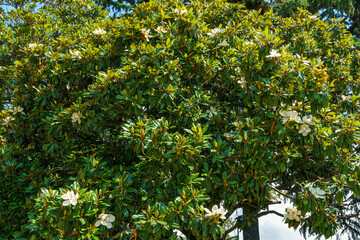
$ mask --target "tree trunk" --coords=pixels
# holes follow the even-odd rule
[[[243,240],[260,240],[259,228],[259,224],[258,219],[249,219],[251,222],[250,228],[247,223],[246,221],[245,227],[243,230]],[[247,208],[249,207],[244,207],[243,209],[243,213],[245,221],[248,217],[250,217],[252,216],[248,213],[252,210],[252,212],[255,210],[251,209]]]

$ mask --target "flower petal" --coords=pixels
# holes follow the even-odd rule
[[[62,199],[67,200],[69,199],[69,196],[66,194],[65,194],[61,196]]]
[[[218,206],[216,205],[215,204],[212,208],[212,212],[216,212],[218,210]]]
[[[115,216],[111,214],[108,214],[108,220],[109,222],[113,222],[115,220]]]
[[[70,199],[70,203],[74,206],[77,204],[77,200],[76,199],[72,199],[71,201]]]
[[[225,212],[225,210],[222,206],[217,210],[218,213],[222,213],[221,214]]]
[[[97,220],[99,221],[96,221],[95,226],[98,227],[100,226],[101,222],[101,220]]]
[[[113,225],[109,222],[108,221],[106,225],[109,230],[112,226]]]
[[[287,117],[287,111],[280,111],[280,115],[284,117]]]

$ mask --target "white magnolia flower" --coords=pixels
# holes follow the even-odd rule
[[[212,31],[206,34],[210,36],[210,37],[214,37],[215,36],[220,32],[221,32],[221,29],[219,28],[215,28],[211,30]]]
[[[28,46],[30,49],[34,49],[38,47],[43,47],[43,44],[31,43],[33,44],[28,44]]]
[[[286,111],[282,110],[284,111],[280,111],[280,115],[283,117],[283,123],[284,123],[291,120],[296,122],[300,122],[301,120],[296,111]]]
[[[346,96],[344,95],[340,96],[342,97],[343,101],[350,102],[352,102],[352,96],[350,95]]]
[[[277,50],[272,49],[270,52],[270,55],[267,55],[266,58],[276,58],[281,57],[281,54],[276,51]]]
[[[79,124],[81,123],[81,119],[82,115],[80,112],[74,112],[71,117],[72,122],[74,123],[78,122]]]
[[[305,118],[304,116],[301,122],[301,123],[309,125],[314,125],[316,124],[312,117],[313,116],[305,116]]]
[[[183,9],[179,10],[180,9],[175,9],[174,12],[179,15],[185,15],[183,14],[187,13],[187,9]]]
[[[216,115],[217,115],[217,113],[216,108],[215,108],[211,106],[209,111],[208,109],[206,112],[207,113],[208,113],[210,118]]]
[[[31,48],[36,48],[37,46],[37,44],[35,43],[31,44],[29,44],[28,47]]]
[[[142,33],[146,40],[147,41],[149,41],[149,38],[153,37],[150,35],[150,30],[148,29],[141,29],[141,33]]]
[[[100,28],[96,28],[93,32],[94,35],[103,35],[107,33],[106,31]]]
[[[245,77],[241,77],[240,80],[237,81],[238,84],[242,87],[246,87],[246,82]]]
[[[63,206],[67,206],[71,204],[71,205],[75,206],[77,203],[77,199],[79,198],[79,194],[77,192],[75,195],[72,189],[71,191],[69,191],[65,194],[64,194],[60,197],[64,200],[65,200],[62,204]]]
[[[103,214],[100,214],[98,218],[100,219],[97,222],[96,220],[95,226],[98,227],[101,225],[103,225],[107,227],[109,230],[112,226],[111,222],[114,222],[115,218],[115,216],[111,214],[107,214],[101,213]]]
[[[321,198],[323,199],[325,198],[324,194],[325,196],[326,192],[322,190],[318,187],[314,188],[311,186],[310,185],[309,189],[312,194],[317,198]]]
[[[6,117],[3,122],[2,125],[7,126],[8,126],[13,119],[12,117]]]
[[[204,216],[208,217],[215,216],[220,216],[221,219],[226,219],[225,214],[224,215],[225,209],[221,206],[219,209],[217,205],[215,205],[213,206],[211,212],[209,209],[205,208],[203,209],[208,213]]]
[[[299,216],[301,215],[301,211],[298,211],[296,206],[293,208],[290,207],[286,208],[286,213],[284,214],[284,218],[287,219],[293,220],[300,221],[300,217]]]
[[[71,49],[70,51],[71,57],[74,59],[79,58],[77,59],[81,59],[80,52],[81,51],[76,50],[72,51]]]
[[[25,114],[23,112],[23,108],[19,106],[15,106],[14,105],[13,110],[10,110],[8,111],[13,113],[13,115],[15,115],[18,113],[20,113]]]
[[[225,39],[224,41],[223,41],[217,45],[220,47],[224,47],[229,46],[229,45]]]
[[[303,135],[303,136],[307,136],[311,131],[311,129],[310,129],[308,124],[302,124],[300,128],[299,133]]]
[[[165,33],[168,31],[166,30],[165,29],[163,26],[158,26],[155,30],[156,32],[161,33]]]

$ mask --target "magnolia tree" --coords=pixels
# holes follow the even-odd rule
[[[234,229],[243,229],[246,240],[260,217],[272,213],[279,215],[289,227],[305,226],[313,233],[328,237],[335,234],[341,223],[357,218],[355,201],[360,192],[359,179],[360,172],[356,150],[359,139],[359,106],[360,53],[354,49],[352,37],[339,22],[326,23],[302,10],[293,18],[281,18],[270,12],[263,14],[221,1],[194,1],[186,5],[177,0],[153,1],[138,6],[133,13],[111,20],[100,7],[87,0],[60,1],[45,1],[22,4],[17,1],[16,8],[1,15],[0,28],[1,134],[0,185],[0,237],[23,239],[175,239],[183,237],[190,239],[226,239]],[[282,212],[268,210],[269,205],[288,200],[293,205]],[[230,218],[238,208],[243,209],[243,214]]]

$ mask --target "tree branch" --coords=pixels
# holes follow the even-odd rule
[[[294,199],[294,197],[292,197],[289,195],[282,192],[276,188],[269,185],[268,184],[269,187],[277,192],[281,195],[291,199]]]
[[[360,213],[357,213],[357,214],[345,216],[341,216],[337,215],[337,218],[347,220],[345,219],[355,218],[353,217],[358,217],[360,214]]]
[[[237,222],[236,224],[227,230],[225,232],[224,236],[226,236],[239,227],[238,225],[239,225]]]
[[[270,210],[268,211],[262,212],[256,215],[255,214],[255,218],[259,218],[268,214],[271,214],[272,213],[277,215],[281,217],[284,217],[284,215],[274,210]]]
[[[254,216],[254,218],[258,218],[265,215],[272,213],[273,213],[281,217],[283,217],[283,215],[273,210],[268,211],[262,212]],[[239,228],[240,224],[238,221],[236,224],[227,230],[225,231],[225,235],[223,236],[226,236],[233,231],[238,228]],[[281,201],[273,202],[269,201],[271,202],[267,205],[279,204],[283,203]],[[234,213],[234,211],[230,213],[229,211],[226,215],[227,219],[228,218]],[[242,203],[248,205],[252,207],[255,207],[255,205],[246,203]],[[238,204],[239,207],[235,209],[237,209],[241,207],[239,206],[243,204]]]

